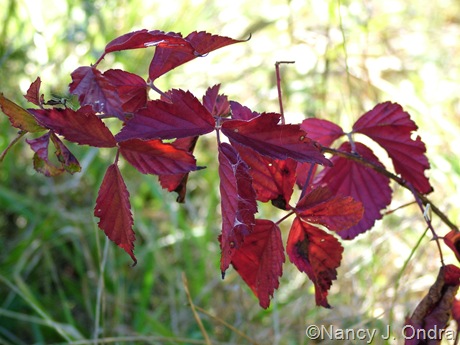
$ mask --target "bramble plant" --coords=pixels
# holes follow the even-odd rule
[[[290,261],[314,283],[316,305],[329,308],[328,292],[337,275],[344,249],[339,240],[351,240],[372,228],[392,199],[391,180],[412,192],[440,253],[440,271],[436,282],[407,321],[415,329],[444,329],[451,315],[459,306],[454,298],[460,284],[460,267],[443,262],[442,245],[447,245],[460,260],[460,235],[457,227],[426,197],[433,189],[424,172],[429,168],[425,145],[419,136],[412,138],[417,126],[399,104],[388,102],[378,104],[355,122],[350,133],[345,133],[341,127],[327,120],[308,118],[298,124],[285,124],[280,86],[279,65],[290,61],[276,63],[280,112],[257,113],[220,93],[220,84],[209,87],[201,101],[188,90],[173,89],[163,92],[154,85],[156,79],[185,63],[222,47],[244,41],[202,32],[193,32],[184,38],[180,33],[140,30],[120,36],[110,42],[94,65],[78,67],[71,75],[70,93],[78,97],[79,106],[64,100],[45,100],[40,91],[41,81],[39,77],[30,85],[25,97],[36,108],[24,109],[0,93],[0,106],[19,133],[2,154],[0,160],[4,159],[10,147],[26,134],[31,133],[32,137],[25,140],[34,152],[33,163],[35,170],[47,176],[55,176],[66,172],[73,174],[81,170],[79,163],[60,138],[82,145],[114,149],[114,162],[108,166],[98,193],[94,210],[100,229],[137,263],[134,251],[135,236],[129,194],[118,165],[122,158],[143,174],[158,175],[161,187],[178,194],[177,201],[184,202],[189,173],[201,169],[192,153],[200,137],[212,132],[216,133],[222,216],[222,231],[218,238],[221,249],[220,269],[223,277],[231,264],[258,298],[261,307],[268,308],[274,291],[278,288],[286,253]],[[141,76],[118,69],[99,70],[99,65],[110,52],[153,47],[155,51],[149,67],[147,81]],[[357,133],[366,135],[384,149],[392,161],[394,172],[388,170],[370,148],[353,137]],[[268,203],[288,213],[279,220],[256,219],[257,202]],[[451,230],[446,236],[439,236],[431,224],[431,212],[435,213]],[[284,248],[279,223],[294,218]],[[122,129],[114,135],[104,122],[108,118],[116,118],[122,123]],[[50,141],[54,147],[57,160],[49,156]],[[159,93],[158,99],[149,99],[149,90]],[[422,339],[411,339],[407,344],[419,344]],[[297,186],[301,192],[292,194]]]

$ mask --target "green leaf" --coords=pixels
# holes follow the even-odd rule
[[[24,131],[33,133],[38,132],[45,130],[42,126],[40,126],[32,115],[27,111],[5,97],[0,92],[0,107],[2,110],[8,117],[12,125],[13,126]]]

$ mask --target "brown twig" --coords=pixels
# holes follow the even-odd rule
[[[279,104],[280,108],[281,120],[281,122],[284,126],[285,122],[284,112],[282,100],[281,83],[281,78],[279,69],[279,65],[282,64],[292,64],[296,62],[294,61],[278,61],[275,63],[276,75],[277,87]]]
[[[28,132],[22,130],[18,132],[18,136],[11,142],[9,144],[6,148],[2,153],[0,156],[0,162],[2,162],[5,157],[7,153],[15,143],[16,143]]]

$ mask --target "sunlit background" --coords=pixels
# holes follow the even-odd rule
[[[288,262],[270,310],[261,310],[255,297],[232,269],[222,282],[219,270],[220,253],[217,237],[221,228],[215,141],[212,135],[197,146],[198,161],[208,169],[191,174],[186,205],[175,204],[175,195],[164,192],[154,176],[142,176],[130,167],[123,167],[134,211],[138,265],[131,269],[129,256],[106,240],[92,215],[97,191],[107,164],[113,161],[113,151],[70,145],[84,168],[81,174],[48,179],[33,170],[30,149],[24,142],[13,147],[0,166],[0,344],[206,344],[206,336],[214,344],[308,344],[304,331],[308,324],[333,325],[342,328],[370,327],[384,331],[389,323],[397,337],[403,324],[435,279],[441,261],[430,234],[422,237],[427,225],[415,204],[399,210],[379,222],[373,230],[344,245],[343,261],[328,298],[333,310],[316,308],[312,283]],[[379,102],[389,100],[400,103],[417,123],[432,166],[429,175],[435,191],[429,198],[457,225],[460,221],[460,4],[457,0],[319,1],[314,0],[270,1],[156,1],[0,0],[0,93],[26,107],[23,95],[38,75],[46,98],[67,95],[71,72],[79,66],[95,63],[109,41],[127,32],[142,28],[187,33],[202,30],[239,39],[252,38],[246,43],[229,46],[177,68],[155,82],[160,89],[187,88],[200,99],[207,87],[220,83],[224,94],[256,111],[279,111],[274,67],[275,61],[296,61],[281,68],[284,106],[289,122],[298,122],[309,116],[337,121],[347,131],[358,117]],[[153,50],[145,49],[109,54],[101,65],[101,69],[120,68],[146,77]],[[0,114],[0,153],[17,133]],[[395,200],[389,211],[411,201],[411,194],[395,186]],[[187,285],[204,329],[200,328],[186,293]],[[448,228],[434,216],[433,223],[440,236],[448,232]],[[282,218],[270,208],[261,207],[262,217]],[[447,263],[456,263],[455,257],[445,250]],[[286,221],[281,225],[285,238],[290,225]],[[385,153],[376,146],[375,150],[387,162]]]

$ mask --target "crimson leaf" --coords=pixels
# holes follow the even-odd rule
[[[133,252],[134,248],[135,235],[132,228],[133,224],[133,220],[131,212],[131,207],[129,199],[129,193],[123,179],[119,169],[116,163],[109,166],[106,172],[99,190],[94,211],[94,215],[100,219],[98,223],[99,228],[103,230],[107,237],[130,255],[135,265],[137,262]]]
[[[28,101],[38,106],[41,106],[44,102],[44,97],[42,93],[40,96],[40,89],[41,81],[40,77],[36,77],[38,78],[32,83],[24,96]]]
[[[69,89],[72,94],[78,95],[79,101],[81,105],[91,105],[96,113],[101,113],[107,116],[114,116],[120,119],[124,120],[125,116],[122,107],[122,102],[118,95],[116,87],[97,69],[95,67],[83,66],[73,71],[71,75],[73,82],[69,85]]]
[[[326,120],[314,118],[309,118],[302,121],[300,127],[307,133],[308,137],[318,142],[324,146],[330,146],[337,139],[344,135],[342,128],[336,124]]]
[[[69,108],[61,109],[30,109],[28,110],[37,120],[41,124],[46,127],[63,136],[68,140],[83,145],[90,145],[96,147],[112,147],[116,146],[116,142],[112,134],[100,118],[96,116],[91,106],[87,105],[75,111]]]
[[[344,239],[352,239],[358,235],[368,230],[374,225],[375,221],[382,218],[380,211],[389,205],[391,201],[391,190],[389,186],[389,178],[379,173],[372,169],[350,159],[335,156],[331,158],[334,167],[326,168],[316,177],[315,184],[319,185],[324,183],[330,188],[333,193],[338,194],[351,196],[354,200],[361,202],[364,207],[364,212],[363,217],[359,223],[346,230],[336,232]],[[371,150],[363,144],[355,141],[355,151],[366,160],[383,167]],[[350,143],[346,142],[339,147],[339,151],[351,153],[352,149]]]
[[[187,91],[173,89],[169,93],[172,103],[160,100],[155,100],[147,102],[147,107],[142,109],[135,113],[134,118],[128,121],[125,127],[116,136],[117,141],[122,141],[135,138],[146,140],[159,138],[164,139],[180,138],[205,134],[214,130],[215,125],[215,121],[213,117],[194,95]]]
[[[19,129],[24,131],[33,133],[42,131],[45,129],[38,124],[35,118],[27,111],[15,103],[4,97],[2,93],[0,93],[0,107],[3,112],[7,115],[12,126]]]
[[[160,175],[159,179],[161,186],[169,191],[169,192],[174,191],[178,194],[176,201],[182,204],[185,200],[186,190],[186,186],[188,178],[189,173],[179,173],[181,174],[165,175]],[[176,139],[172,144],[175,148],[184,150],[192,154],[194,150],[196,143],[199,137],[195,136],[196,137],[191,137]]]
[[[197,170],[196,161],[192,154],[186,151],[179,149],[168,143],[164,143],[160,140],[143,141],[138,139],[132,139],[119,144],[120,148],[120,152],[125,159],[138,170],[142,173],[147,174],[157,174],[155,175],[186,173],[193,170]]]
[[[241,40],[236,40],[226,37],[203,32],[193,32],[183,39],[183,42],[171,44],[167,41],[156,44],[157,47],[149,68],[149,78],[153,81],[162,75],[183,64],[198,57],[206,55],[210,52],[228,45],[241,42]]]
[[[81,167],[77,159],[56,135],[52,131],[50,137],[56,149],[55,154],[64,169],[71,174],[81,171]]]
[[[453,251],[458,261],[459,260],[460,262],[460,232],[455,230],[451,230],[448,234],[444,236],[444,241],[447,246]]]
[[[322,306],[326,308],[331,308],[327,300],[328,291],[332,285],[332,281],[337,278],[337,273],[336,269],[340,266],[342,256],[343,248],[337,239],[333,236],[303,221],[297,217],[294,220],[290,230],[287,242],[286,251],[290,260],[301,272],[305,272],[309,278],[315,285],[315,298],[317,306]]]
[[[222,116],[220,117],[227,116],[230,112],[230,104],[226,96],[218,94],[220,88],[220,84],[208,88],[204,97],[203,98],[203,104],[210,113],[214,116]]]
[[[104,77],[109,81],[111,85],[115,86],[117,94],[120,99],[122,108],[124,112],[132,113],[141,108],[146,106],[148,95],[146,82],[140,76],[118,69],[111,69],[104,72]]]
[[[254,111],[254,112],[247,107],[242,105],[239,103],[235,101],[230,101],[231,113],[231,115],[232,119],[241,120],[245,120],[247,121],[252,119],[260,115],[260,114]]]
[[[361,203],[348,196],[337,196],[332,193],[329,188],[322,186],[318,186],[305,195],[296,205],[296,214],[305,221],[322,225],[333,231],[344,231],[357,224],[361,219],[363,215],[364,209]]]
[[[51,132],[49,132],[44,135],[40,137],[30,140],[26,138],[26,142],[30,145],[31,149],[35,152],[33,159],[34,169],[39,172],[44,174],[46,176],[56,176],[62,173],[65,170],[61,167],[58,167],[52,163],[49,159],[48,151],[49,143]]]
[[[425,156],[426,148],[418,135],[414,141],[411,137],[411,133],[417,129],[416,124],[410,119],[410,115],[402,109],[399,104],[388,102],[376,105],[373,109],[361,116],[353,126],[353,132],[365,134],[378,143],[387,151],[393,163],[396,172],[400,174],[404,179],[410,183],[419,191],[425,194],[431,192],[432,188],[424,171],[430,167],[427,157]]]
[[[282,209],[287,209],[289,206],[289,202],[292,194],[296,176],[295,171],[297,163],[292,159],[281,160],[261,155],[248,147],[234,143],[231,144],[237,149],[239,154],[251,169],[249,171],[253,180],[253,187],[257,196],[257,200],[264,202],[272,201],[274,205]]]
[[[220,186],[222,218],[222,231],[220,239],[222,253],[221,260],[221,271],[223,276],[231,261],[236,250],[242,246],[245,237],[252,232],[255,221],[254,215],[257,211],[256,196],[253,187],[248,165],[244,162],[233,147],[226,143],[219,144],[219,153],[218,157],[219,165]]]
[[[252,290],[259,300],[259,304],[264,308],[268,308],[275,289],[279,287],[279,278],[282,274],[282,266],[285,260],[284,251],[280,230],[278,225],[269,220],[265,220],[257,219],[253,231],[245,237],[244,241],[241,247],[236,250],[231,261],[232,265],[242,278]]]
[[[330,165],[330,161],[323,156],[319,148],[315,142],[307,137],[304,131],[300,129],[300,125],[286,125],[278,124],[280,118],[280,114],[270,113],[264,113],[248,121],[240,120],[230,120],[223,123],[221,129],[226,136],[238,143],[249,147],[261,154],[277,159],[283,160],[288,158],[292,158],[298,161]]]

